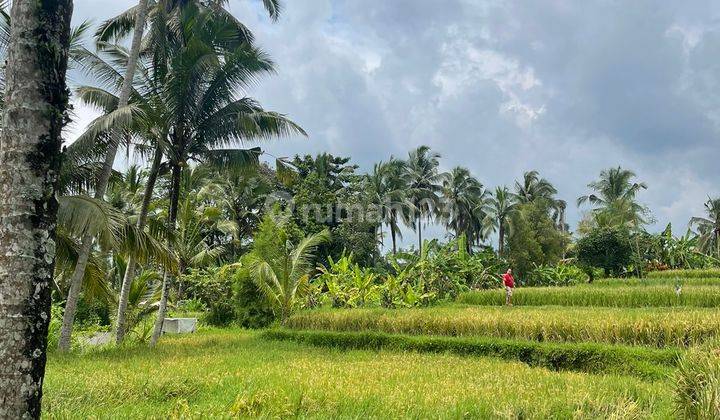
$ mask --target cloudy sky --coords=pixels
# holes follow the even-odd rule
[[[358,0],[287,0],[279,23],[271,23],[256,0],[230,0],[229,9],[252,29],[260,45],[276,60],[278,74],[263,81],[252,94],[268,109],[288,114],[309,132],[310,139],[289,139],[263,146],[277,156],[324,152],[351,156],[364,170],[392,155],[403,157],[415,146],[425,143],[442,154],[443,169],[466,165],[487,187],[513,183],[525,170],[536,169],[558,187],[560,197],[571,202],[587,191],[586,184],[596,178],[601,169],[620,165],[634,170],[650,186],[639,198],[652,209],[658,228],[670,221],[681,232],[691,216],[701,214],[706,196],[720,194],[720,3],[713,1],[610,1]],[[136,0],[76,0],[75,20],[92,19],[97,23],[131,6]],[[76,131],[93,115],[81,108]],[[581,211],[571,205],[569,220],[574,227]]]

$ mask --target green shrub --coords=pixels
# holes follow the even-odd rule
[[[625,374],[658,379],[665,378],[669,367],[675,365],[680,357],[680,352],[672,349],[664,350],[584,343],[547,343],[489,338],[464,338],[433,336],[420,336],[400,335],[372,332],[348,332],[269,330],[261,334],[264,338],[276,340],[288,340],[306,344],[344,349],[368,349],[379,350],[383,349],[424,352],[448,352],[464,355],[497,357],[504,359],[521,361],[531,366],[537,366],[555,370],[566,370],[593,373]]]
[[[513,271],[521,278],[526,277],[537,265],[554,265],[559,262],[569,241],[569,236],[559,231],[550,215],[550,200],[539,199],[532,202],[519,205],[510,217],[510,225],[512,226],[507,237],[507,249],[504,254],[512,264]]]
[[[631,308],[530,307],[449,306],[439,307],[385,310],[381,309],[317,310],[297,313],[288,320],[286,327],[303,330],[355,331],[458,336],[478,336],[560,342],[589,342],[666,347],[670,346],[689,347],[720,337],[720,320],[715,309]]]
[[[231,265],[218,268],[211,268],[203,270],[191,269],[189,273],[183,276],[183,281],[185,285],[185,294],[191,299],[201,302],[206,307],[206,312],[202,315],[201,320],[209,325],[222,326],[226,326],[235,320],[236,317],[233,302],[233,287],[235,280],[235,274],[240,267],[237,265]]]
[[[559,264],[554,266],[544,265],[536,266],[525,278],[519,279],[520,285],[533,287],[544,286],[568,286],[578,284],[587,280],[587,276],[583,270],[578,267],[571,265]]]
[[[720,269],[695,269],[691,270],[677,270],[655,271],[647,273],[647,277],[651,279],[667,279],[700,278],[720,278]]]
[[[632,246],[629,235],[626,229],[617,227],[598,227],[593,229],[589,233],[578,241],[576,247],[578,262],[589,270],[594,267],[603,269],[606,277],[612,274],[618,277],[631,262],[632,258]]]
[[[690,350],[679,364],[674,383],[676,415],[680,418],[693,419],[712,420],[720,418],[720,354],[718,348],[707,348]]]
[[[238,324],[245,328],[262,328],[271,324],[275,318],[272,309],[268,303],[266,298],[262,295],[257,286],[249,275],[246,270],[240,270],[236,273],[234,288],[234,298],[236,319]]]
[[[378,276],[369,269],[364,269],[354,262],[352,255],[344,255],[335,262],[332,257],[328,257],[328,267],[319,267],[321,274],[313,281],[323,292],[320,296],[320,304],[325,304],[337,308],[350,308],[368,306],[379,306],[381,298],[380,286],[378,282]]]
[[[671,307],[680,306],[703,307],[720,307],[720,287],[706,286],[684,286],[680,295],[678,296],[673,285],[649,285],[645,287],[618,287],[581,285],[572,287],[562,288],[553,287],[547,288],[521,288],[516,291],[513,297],[513,304],[524,306],[540,306],[547,305],[570,306],[634,307]],[[462,294],[457,299],[458,303],[478,305],[505,305],[505,294],[498,290],[487,290],[485,291],[473,291]]]
[[[99,300],[91,298],[84,294],[83,294],[78,302],[75,320],[76,325],[81,329],[87,328],[91,328],[95,326],[107,326],[111,325],[111,321],[110,317],[111,311],[109,304]]]

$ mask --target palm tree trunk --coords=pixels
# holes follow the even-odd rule
[[[7,50],[5,106],[0,137],[0,356],[0,418],[39,418],[41,413],[42,386],[45,371],[48,327],[50,315],[52,278],[55,258],[55,227],[58,204],[55,198],[57,176],[61,165],[61,132],[67,107],[68,93],[65,82],[67,64],[72,0],[14,0],[12,5],[10,42]]]
[[[391,223],[390,227],[392,240],[392,249],[393,255],[397,255],[396,241],[396,237],[395,220],[394,216],[391,216]]]
[[[504,240],[505,232],[504,221],[501,220],[499,224],[498,235],[499,235],[498,248],[498,255],[501,256],[504,254]]]
[[[170,235],[174,232],[176,223],[180,191],[180,187],[181,167],[175,163],[172,166],[172,176],[170,196],[170,204],[168,218],[168,228]],[[169,274],[166,270],[163,280],[160,304],[150,343],[150,346],[155,346],[161,335],[167,307],[169,288]]]
[[[94,239],[92,235],[83,235],[81,247],[71,280],[71,284],[66,301],[59,344],[59,351],[69,351],[75,314],[84,276]],[[127,106],[132,88],[132,83],[137,65],[146,17],[148,0],[139,0],[131,48],[128,58],[127,67],[118,99],[118,109]],[[118,147],[121,133],[115,132],[111,137],[102,170],[95,188],[95,199],[103,199],[112,170]]]
[[[161,295],[161,299],[159,305],[157,316],[154,326],[153,333],[150,342],[150,346],[153,347],[157,344],[161,335],[165,316],[166,316],[168,296],[169,282],[168,273],[166,270],[163,276]]]
[[[422,255],[422,233],[421,218],[419,215],[417,218],[418,234],[419,254],[421,257]]]
[[[135,273],[136,264],[136,260],[135,256],[131,254],[125,271],[118,303],[118,308],[116,326],[116,344],[120,344],[123,340],[126,332],[126,314],[130,290]],[[143,199],[137,223],[137,229],[144,229],[147,220],[147,216],[158,174],[163,155],[162,150],[158,147],[155,152],[154,156],[145,186]]]

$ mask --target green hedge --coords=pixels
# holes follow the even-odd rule
[[[720,269],[698,269],[694,270],[677,270],[655,271],[647,273],[647,277],[652,279],[657,278],[677,278],[681,279],[686,278],[720,278]]]
[[[517,305],[530,306],[556,305],[561,306],[639,307],[675,307],[679,306],[702,307],[720,307],[720,287],[708,286],[684,286],[679,297],[676,293],[673,285],[659,285],[643,287],[605,287],[583,286],[560,288],[555,287],[535,288],[519,288],[514,292],[513,303]],[[502,290],[485,290],[468,292],[460,295],[457,300],[460,303],[476,305],[504,305],[506,296]]]
[[[630,375],[656,379],[667,377],[670,367],[675,366],[682,353],[675,349],[654,349],[584,343],[548,343],[490,338],[462,338],[452,337],[399,335],[371,332],[300,331],[279,329],[265,331],[261,334],[262,338],[277,340],[288,340],[316,346],[323,346],[344,349],[359,349],[415,351],[420,352],[447,352],[463,355],[499,357],[508,360],[517,360],[532,366],[537,366],[555,370],[563,370],[598,373]]]

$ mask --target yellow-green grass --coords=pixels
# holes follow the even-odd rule
[[[670,285],[657,285],[642,287],[598,287],[590,285],[582,285],[569,287],[555,287],[517,288],[513,297],[514,304],[540,306],[544,305],[577,306],[630,307],[665,307],[678,306],[720,308],[720,286],[684,286],[680,295],[676,294],[675,287]],[[458,302],[466,304],[481,305],[494,305],[499,306],[505,304],[505,295],[503,290],[482,290],[464,293],[457,298]]]
[[[343,351],[261,340],[252,333],[236,330],[200,332],[196,335],[164,340],[157,348],[114,349],[82,355],[52,355],[49,360],[45,385],[44,415],[49,418],[216,418],[243,417],[388,418],[408,417],[424,418],[670,418],[672,411],[671,392],[667,381],[646,382],[629,377],[558,372],[490,358],[478,358],[449,355],[375,351]]]
[[[620,278],[598,279],[589,284],[580,284],[592,287],[614,287],[657,286],[661,285],[672,286],[679,284],[685,286],[715,286],[720,287],[720,277],[689,277],[667,276],[669,277],[639,278]]]
[[[657,349],[645,347],[614,345],[593,343],[559,343],[479,337],[457,337],[393,334],[373,332],[340,332],[316,330],[305,331],[279,328],[265,331],[260,335],[267,339],[296,342],[332,348],[412,351],[430,353],[451,353],[460,355],[494,357],[515,361],[521,361],[529,365],[547,368],[552,370],[639,376],[648,379],[665,379],[669,377],[685,352],[675,349]]]
[[[341,331],[372,331],[390,333],[425,335],[482,336],[546,341],[591,342],[662,347],[672,346],[685,347],[701,343],[720,336],[720,317],[717,309],[695,308],[596,308],[548,306],[540,307],[502,307],[451,305],[440,307],[390,310],[384,309],[318,310],[297,313],[288,320],[287,327],[295,329]]]
[[[659,271],[654,271],[647,273],[647,277],[653,279],[682,278],[720,278],[720,268],[714,268],[710,269],[696,269],[686,270],[682,269]]]

